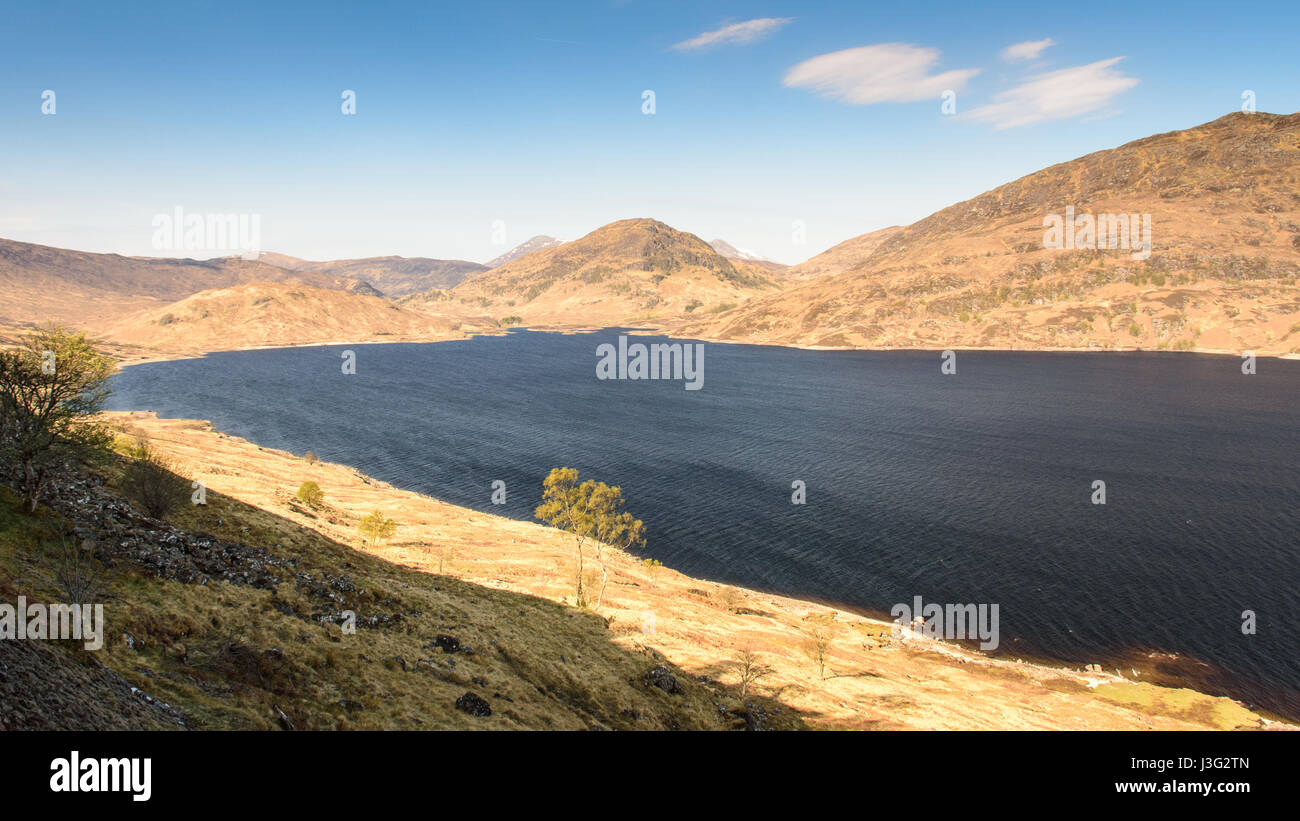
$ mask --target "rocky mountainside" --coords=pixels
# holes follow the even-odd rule
[[[857,347],[1133,348],[1294,353],[1300,349],[1300,114],[1236,113],[1188,130],[1164,133],[1055,165],[940,211],[905,228],[858,238],[849,243],[880,242],[859,262],[851,255],[831,266],[814,259],[795,268],[822,274],[805,284],[678,327],[682,333],[746,342]],[[1063,230],[1066,218],[1074,218],[1074,232]],[[1123,215],[1124,221],[1103,219],[1103,215]]]

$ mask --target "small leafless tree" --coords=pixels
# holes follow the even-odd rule
[[[827,655],[831,645],[831,634],[830,625],[822,620],[816,619],[811,621],[805,626],[803,647],[806,654],[818,667],[820,678],[824,679]]]
[[[100,598],[103,592],[101,575],[93,557],[93,544],[88,540],[78,544],[76,538],[65,532],[59,532],[60,551],[55,560],[51,563],[55,582],[63,592],[68,603],[80,605],[94,603]]]
[[[741,649],[738,660],[734,662],[740,681],[740,697],[743,703],[750,690],[758,681],[774,672],[770,666],[760,662],[757,654],[750,646]]]

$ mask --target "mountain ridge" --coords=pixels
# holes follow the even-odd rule
[[[357,279],[367,283],[384,296],[396,298],[437,288],[444,289],[453,287],[472,274],[487,270],[488,266],[464,260],[451,260],[422,257],[405,257],[394,255],[324,261],[312,261],[275,253],[267,252],[260,255],[260,259],[290,270],[302,271],[309,270]]]
[[[1300,114],[1235,113],[1189,129],[1166,132],[1058,163],[941,210],[884,237],[863,259],[711,318],[675,325],[676,332],[730,341],[822,347],[885,348],[1146,348],[1180,350],[1254,351],[1278,355],[1300,353],[1300,299],[1295,286],[1300,267]],[[1045,227],[1070,209],[1089,216],[1117,214],[1150,218],[1154,244],[1148,259],[1134,259],[1130,248],[1051,248]]]
[[[576,240],[532,252],[489,271],[471,276],[449,292],[459,302],[518,317],[525,323],[585,324],[641,321],[686,314],[702,306],[742,302],[759,293],[781,287],[768,270],[754,264],[725,258],[700,238],[649,218],[632,218],[609,223]]]

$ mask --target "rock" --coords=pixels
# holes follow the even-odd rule
[[[457,652],[460,648],[460,642],[456,637],[446,634],[438,634],[435,639],[428,647],[432,648],[436,647],[442,649],[443,652],[448,654]]]
[[[732,710],[731,714],[741,719],[744,731],[762,731],[770,729],[768,715],[763,707],[752,702],[746,701],[742,708]]]
[[[455,705],[457,709],[470,715],[477,717],[487,717],[493,715],[488,701],[472,692],[467,691],[455,701]]]
[[[657,687],[667,693],[672,694],[681,694],[683,689],[677,680],[665,666],[658,666],[648,672],[645,677],[646,685]]]

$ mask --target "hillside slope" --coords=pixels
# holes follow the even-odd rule
[[[757,264],[724,258],[699,238],[650,219],[629,219],[608,224],[577,240],[534,252],[469,279],[452,290],[451,296],[460,303],[486,311],[496,316],[518,316],[526,323],[562,325],[613,325],[685,315],[698,309],[734,305],[779,288],[779,280]]]
[[[1234,114],[1188,130],[1157,135],[1047,168],[943,210],[889,235],[862,262],[704,321],[685,322],[678,330],[691,335],[749,342],[850,347],[1149,348],[1296,353],[1300,345],[1300,115]],[[1133,258],[1141,249],[1047,248],[1045,219],[1065,216],[1069,207],[1077,215],[1119,214],[1150,218],[1150,257]]]
[[[103,648],[87,651],[82,642],[1,642],[0,653],[0,727],[20,729],[160,729],[164,728],[272,730],[381,729],[734,729],[761,722],[764,728],[798,729],[802,723],[790,710],[745,708],[726,686],[694,680],[648,649],[618,646],[601,617],[543,600],[415,570],[317,533],[311,522],[337,516],[328,505],[314,510],[296,504],[305,525],[212,491],[205,506],[184,505],[165,521],[144,517],[123,494],[122,458],[113,458],[90,471],[60,474],[54,497],[36,518],[19,515],[16,496],[0,486],[0,591],[36,602],[66,602],[67,553],[50,533],[75,528],[81,541],[78,573],[104,607]],[[758,708],[775,700],[752,698]]]
[[[803,262],[788,268],[785,274],[794,279],[810,279],[829,274],[843,273],[867,261],[881,244],[902,230],[902,226],[893,226],[848,239]]]
[[[284,283],[257,283],[201,292],[169,305],[146,309],[104,326],[102,334],[109,343],[163,352],[197,354],[208,351],[247,347],[338,342],[434,340],[461,337],[460,323],[451,317],[409,310],[382,298]]]

